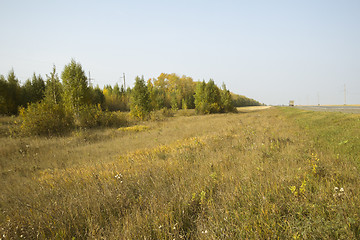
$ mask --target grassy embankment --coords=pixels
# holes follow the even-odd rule
[[[272,238],[289,239],[360,239],[359,144],[360,116],[332,113],[307,112],[289,108],[272,108],[264,111],[244,113],[170,118],[165,121],[143,123],[148,127],[133,127],[125,130],[106,129],[75,133],[68,137],[54,138],[1,138],[1,155],[0,230],[1,238],[16,238],[101,239],[237,239],[241,238],[262,239]]]

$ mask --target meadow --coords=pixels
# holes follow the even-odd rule
[[[259,111],[253,109],[224,114],[196,115],[190,111],[181,111],[173,117],[134,123],[127,127],[78,130],[62,137],[11,137],[7,130],[15,119],[8,117],[0,119],[0,239],[360,239],[360,138],[360,114],[349,114],[305,111],[297,109],[274,107]]]

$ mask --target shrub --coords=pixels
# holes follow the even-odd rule
[[[128,121],[125,114],[106,111],[102,111],[100,105],[83,105],[80,109],[79,113],[74,115],[73,113],[66,112],[64,106],[61,104],[57,104],[47,101],[29,104],[27,109],[23,108],[20,109],[20,117],[22,122],[19,131],[23,135],[61,135],[68,132],[76,127],[85,128],[92,128],[105,126],[114,127],[128,126]]]
[[[64,107],[60,104],[56,104],[45,101],[42,102],[29,104],[27,109],[23,108],[20,108],[20,116],[22,120],[22,123],[20,127],[20,133],[27,135],[60,135],[71,130],[74,126],[73,117],[66,113]]]
[[[128,122],[125,115],[120,113],[105,111],[102,110],[100,105],[96,105],[86,105],[82,106],[78,116],[77,118],[76,125],[83,128],[91,128],[103,126],[118,127],[123,126],[127,126]]]
[[[169,117],[173,117],[174,115],[175,110],[165,108],[161,108],[163,109],[156,111],[152,111],[149,116],[150,120],[157,121],[165,120],[165,118]]]
[[[190,116],[194,116],[196,113],[194,109],[180,109],[182,110],[178,110],[177,113],[178,116],[188,116],[186,117]]]
[[[76,119],[76,125],[82,128],[91,128],[96,127],[101,125],[102,117],[102,111],[100,106],[94,105],[83,105],[80,109],[79,113]]]
[[[127,119],[127,114],[122,112],[117,112],[103,111],[101,123],[102,126],[115,127],[128,126],[129,124],[128,117]]]

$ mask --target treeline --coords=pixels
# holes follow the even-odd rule
[[[265,105],[255,100],[242,95],[233,94],[232,92],[232,99],[234,107],[238,107],[253,106],[258,106]]]
[[[90,86],[84,72],[79,64],[75,62],[71,62],[69,66],[66,66],[62,74],[62,83],[60,80],[54,66],[53,71],[48,75],[46,75],[46,81],[39,75],[33,74],[32,78],[27,79],[25,83],[21,85],[13,70],[10,71],[6,78],[2,75],[0,75],[0,114],[5,115],[16,115],[22,107],[27,108],[28,105],[32,103],[37,103],[46,99],[44,98],[51,99],[56,103],[57,103],[68,98],[70,91],[78,98],[82,98],[81,102],[88,104],[100,104],[103,110],[107,109],[111,111],[115,111],[119,110],[124,111],[128,111],[128,97],[130,89],[129,88],[127,93],[122,87],[121,90],[117,84],[113,87],[106,85],[102,90],[98,86],[94,87]],[[75,74],[74,79],[70,74]]]
[[[44,79],[39,75],[35,74],[21,86],[12,69],[6,78],[0,75],[0,114],[12,115],[19,113],[22,119],[21,131],[30,134],[46,134],[61,133],[75,127],[90,127],[116,125],[124,124],[124,119],[118,112],[130,111],[131,116],[141,119],[146,119],[152,111],[164,109],[194,109],[200,114],[234,112],[237,106],[254,105],[261,105],[254,100],[232,94],[227,90],[225,84],[220,89],[211,79],[207,82],[196,82],[190,77],[163,73],[158,77],[145,81],[143,77],[136,77],[134,87],[125,89],[117,84],[113,87],[108,84],[102,89],[90,86],[81,64],[73,60],[63,68],[61,75],[61,82],[54,65],[52,72]]]
[[[144,78],[137,77],[135,80],[135,87],[131,90],[130,107],[130,113],[134,116],[141,118],[144,118],[151,110],[159,110],[165,108],[170,108],[175,110],[182,109],[195,109],[197,113],[202,114],[224,112],[231,112],[236,110],[232,101],[231,94],[224,85],[222,89],[218,88],[211,79],[206,83],[205,81],[199,82],[194,82],[192,78],[184,76],[180,77],[175,74],[166,74],[162,73],[157,79],[149,79],[146,84]]]

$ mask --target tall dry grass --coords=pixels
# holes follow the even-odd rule
[[[80,132],[68,137],[48,139],[40,138],[12,139],[2,138],[2,151],[6,156],[1,159],[1,179],[3,188],[0,194],[0,230],[3,239],[102,239],[274,239],[356,239],[360,238],[359,205],[359,170],[357,166],[358,152],[350,150],[358,144],[359,115],[327,115],[290,109],[272,108],[264,111],[239,114],[225,114],[178,117],[159,122],[143,122],[147,127],[139,131],[121,131],[114,129]],[[344,126],[347,130],[340,133],[336,131]]]

